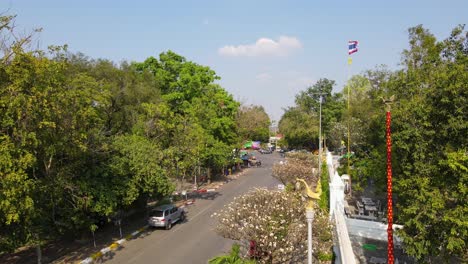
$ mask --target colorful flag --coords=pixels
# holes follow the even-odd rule
[[[358,41],[348,41],[348,54],[350,55],[358,51]]]
[[[348,58],[348,65],[351,65],[352,63],[352,58],[350,55]]]

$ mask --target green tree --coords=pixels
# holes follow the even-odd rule
[[[2,181],[0,185],[0,210],[1,228],[0,251],[10,251],[27,243],[35,243],[66,234],[76,236],[93,227],[97,216],[109,216],[121,208],[143,197],[151,195],[166,195],[172,188],[159,165],[160,161],[153,158],[159,149],[151,140],[131,134],[141,132],[141,118],[145,113],[142,107],[144,102],[158,103],[159,91],[151,75],[137,73],[130,65],[124,64],[119,68],[107,61],[90,61],[82,55],[73,56],[66,51],[66,47],[51,47],[48,53],[41,51],[25,51],[21,44],[29,41],[18,41],[11,30],[12,17],[1,17],[2,48],[5,52],[0,67],[0,121],[3,127],[0,131],[2,156],[0,163]]]
[[[79,236],[97,232],[97,219],[114,216],[123,210],[144,205],[149,198],[161,198],[174,191],[174,182],[200,173],[201,166],[216,173],[233,162],[232,151],[240,142],[236,121],[239,105],[228,92],[213,82],[220,78],[209,67],[196,64],[170,51],[160,54],[159,59],[151,57],[141,63],[122,63],[118,65],[106,59],[91,59],[80,53],[69,53],[66,46],[51,46],[48,51],[28,50],[33,34],[20,39],[14,31],[14,16],[0,16],[0,47],[2,51],[0,69],[0,219],[0,252],[10,251],[27,244],[39,245],[44,240],[52,240],[64,235]]]
[[[365,73],[371,87],[364,90],[362,95],[355,99],[359,105],[355,106],[356,111],[361,111],[366,124],[365,135],[361,150],[356,157],[352,174],[361,177],[363,184],[367,178],[374,178],[381,190],[385,187],[385,119],[383,106],[378,98],[395,95],[397,100],[392,107],[392,136],[394,195],[396,199],[395,220],[405,226],[398,234],[403,238],[405,251],[421,262],[466,261],[468,257],[465,249],[468,238],[468,214],[466,186],[468,179],[466,159],[468,126],[467,109],[468,90],[465,85],[468,81],[468,49],[467,34],[463,26],[457,26],[447,40],[439,41],[426,29],[420,25],[409,29],[409,49],[404,51],[402,61],[403,69],[393,73],[380,69]],[[361,113],[354,113],[357,117]]]
[[[202,165],[207,168],[210,178],[212,170],[218,171],[230,162],[231,152],[239,142],[235,120],[235,115],[239,105],[225,90],[212,82],[220,78],[210,68],[188,61],[183,57],[169,51],[159,56],[159,60],[151,57],[141,63],[134,63],[133,67],[141,73],[150,72],[154,77],[155,82],[161,86],[161,96],[164,106],[157,118],[152,118],[153,121],[164,125],[151,134],[157,135],[164,134],[162,147],[168,150],[165,158],[169,167],[175,162],[177,174]]]
[[[466,159],[468,124],[467,110],[468,100],[468,91],[465,86],[468,81],[468,51],[467,34],[462,26],[455,28],[449,38],[439,43],[432,34],[421,26],[410,28],[410,49],[403,53],[404,70],[400,71],[390,83],[400,103],[394,108],[394,141],[396,161],[395,167],[396,181],[396,189],[399,197],[400,219],[405,226],[401,233],[408,252],[421,260],[427,261],[434,260],[438,256],[445,260],[455,257],[467,260],[466,243],[468,239],[468,209],[466,203],[467,198],[466,191],[459,191],[461,186],[466,186],[468,179],[468,173],[463,169],[466,165]]]
[[[42,239],[84,227],[86,223],[83,212],[87,211],[89,204],[87,191],[79,188],[78,184],[80,176],[91,172],[90,167],[94,149],[99,138],[99,129],[102,122],[99,112],[100,108],[92,103],[101,100],[100,95],[97,91],[97,84],[94,79],[84,74],[66,75],[67,64],[63,61],[49,59],[41,52],[27,52],[16,49],[14,55],[10,56],[9,63],[1,65],[1,97],[2,135],[6,155],[2,165],[9,176],[24,177],[14,194],[10,192],[3,202],[14,205],[18,203],[23,204],[24,210],[19,210],[23,216],[17,218],[7,213],[7,218],[12,219],[1,223],[7,226],[4,230],[10,230],[6,237],[15,241],[15,246],[38,238]],[[55,47],[51,49],[52,55],[58,55],[61,49]],[[16,159],[21,163],[8,161],[8,157]],[[6,181],[5,188],[12,188]]]
[[[332,80],[324,79],[320,79],[312,86],[296,95],[295,103],[297,105],[286,110],[279,123],[279,129],[285,136],[285,141],[290,147],[303,148],[309,148],[316,149],[318,148],[320,108],[320,100],[322,100],[321,105],[322,127],[322,135],[326,138],[331,132],[332,124],[339,122],[342,118],[344,102],[340,93],[332,94],[333,87],[336,83]],[[332,144],[335,142],[332,139]]]
[[[241,139],[244,140],[252,140],[257,141],[268,142],[270,134],[269,133],[270,119],[268,115],[262,106],[249,105],[251,106],[242,106],[239,110],[237,117],[237,125]]]
[[[341,94],[332,94],[333,87],[335,86],[335,81],[324,78],[319,80],[312,86],[301,92],[296,96],[295,103],[300,109],[306,113],[313,114],[319,117],[320,107],[320,98],[322,98],[322,127],[323,133],[328,134],[330,130],[330,126],[331,122],[335,122],[341,120],[342,113],[343,109],[343,103],[342,99]]]
[[[303,111],[296,107],[289,107],[285,112],[281,118],[279,125],[279,130],[284,136],[285,145],[291,148],[301,148],[305,147],[312,148],[317,148],[313,143],[318,139],[318,132],[319,128],[318,117],[313,114],[309,114]]]

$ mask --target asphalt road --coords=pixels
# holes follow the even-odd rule
[[[106,263],[147,263],[170,264],[192,263],[195,264],[206,264],[209,259],[213,257],[229,251],[233,241],[218,236],[214,231],[216,220],[210,216],[224,207],[223,206],[231,202],[233,198],[258,187],[277,188],[278,181],[271,176],[271,169],[274,162],[278,162],[281,158],[277,152],[272,154],[257,154],[258,158],[262,161],[262,167],[258,168],[251,168],[242,176],[224,185],[218,189],[214,197],[196,200],[195,204],[188,207],[187,220],[182,223],[175,224],[171,230],[151,229],[144,233],[140,236],[124,244],[122,248],[112,252],[104,261]]]

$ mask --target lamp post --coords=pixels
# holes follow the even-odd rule
[[[322,120],[321,116],[322,100],[322,93],[320,93],[320,97],[319,118],[319,153],[318,172],[319,174],[318,176],[320,179],[321,175],[321,170],[322,152],[322,146],[321,129]]]
[[[312,225],[314,217],[314,200],[320,200],[320,198],[322,191],[321,186],[321,182],[320,178],[319,178],[315,192],[311,190],[309,185],[308,185],[304,179],[296,179],[296,187],[300,187],[300,183],[301,181],[304,185],[306,189],[306,198],[308,202],[307,201],[306,210],[306,218],[308,225],[308,264],[312,264],[312,254],[313,250],[312,243]]]
[[[319,93],[314,93],[315,95],[319,95],[319,135],[319,146],[318,165],[318,170],[319,178],[321,175],[321,165],[322,159],[321,161],[322,153],[322,138],[321,134],[322,118],[321,112],[322,108],[322,96],[327,94],[322,92],[321,92]]]
[[[312,225],[314,217],[314,212],[313,208],[308,208],[307,206],[306,211],[306,218],[308,226],[308,264],[312,264],[312,250],[313,252],[312,243]]]

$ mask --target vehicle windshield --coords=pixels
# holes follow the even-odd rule
[[[163,211],[159,210],[155,210],[151,212],[150,216],[153,217],[163,217]]]

